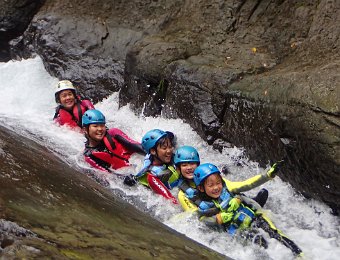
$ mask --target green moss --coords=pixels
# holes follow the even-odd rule
[[[61,251],[61,253],[62,253],[66,256],[71,259],[83,259],[81,260],[93,259],[87,255],[71,250],[63,249],[59,251]]]

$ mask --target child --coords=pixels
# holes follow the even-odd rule
[[[256,230],[253,228],[260,228],[267,232],[271,238],[275,238],[276,239],[292,250],[295,255],[301,255],[302,253],[301,249],[292,241],[283,235],[268,218],[258,211],[255,205],[245,203],[246,198],[229,189],[228,183],[223,180],[220,172],[216,166],[209,163],[198,166],[194,172],[194,181],[199,191],[198,197],[201,199],[196,201],[196,203],[200,219],[210,226],[219,227],[231,234],[235,234],[237,230],[244,230],[246,234],[246,238],[251,239],[256,243],[266,248],[267,244],[263,237],[257,234]],[[268,177],[271,178],[275,175],[278,170],[277,164],[274,164],[272,168],[267,173]]]
[[[71,82],[67,80],[63,80],[58,82],[55,92],[55,99],[58,104],[53,120],[60,125],[67,125],[72,128],[76,129],[80,129],[82,126],[82,117],[85,111],[89,110],[94,108],[93,104],[88,99],[81,100],[79,96],[77,96],[75,88]]]
[[[190,146],[182,146],[176,150],[174,157],[174,162],[177,170],[180,176],[176,182],[171,185],[172,188],[178,186],[179,189],[178,198],[183,208],[183,209],[193,211],[197,209],[190,201],[190,200],[194,202],[197,198],[198,191],[193,179],[194,177],[194,171],[200,164],[200,159],[199,155],[197,151],[194,147]],[[266,174],[255,176],[247,180],[240,182],[232,182],[228,180],[225,180],[229,189],[234,192],[242,192],[247,191],[258,186],[271,179]],[[262,207],[263,207],[268,197],[268,191],[262,188],[254,199]]]
[[[171,184],[171,188],[178,187],[179,189],[178,198],[181,205],[185,210],[191,210],[196,208],[194,207],[190,207],[191,203],[190,200],[195,200],[197,193],[196,186],[193,180],[194,170],[198,167],[200,163],[200,159],[199,155],[197,151],[194,147],[190,146],[182,146],[176,150],[174,157],[174,162],[176,169],[179,174],[179,178]]]
[[[177,172],[173,166],[173,149],[175,144],[174,139],[174,134],[171,132],[165,131],[158,129],[154,129],[149,131],[143,136],[142,141],[142,146],[147,155],[145,158],[144,166],[142,170],[135,176],[129,176],[125,179],[124,183],[131,186],[137,181],[146,186],[150,187],[150,184],[147,178],[148,174],[150,174],[158,178],[167,188],[171,188],[171,183],[177,180],[179,176]]]
[[[124,133],[120,129],[114,128],[107,130],[105,124],[106,124],[105,117],[99,110],[92,109],[85,112],[82,118],[83,130],[87,139],[84,152],[85,160],[87,162],[94,167],[103,171],[112,172],[111,169],[117,170],[118,169],[129,165],[129,159],[133,153],[137,153],[145,155],[145,153],[142,148],[141,144],[131,139]]]

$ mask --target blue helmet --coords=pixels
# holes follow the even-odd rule
[[[194,172],[194,182],[196,186],[200,185],[206,178],[215,173],[221,174],[218,168],[214,165],[210,163],[204,163],[197,167]]]
[[[83,126],[87,126],[91,124],[104,124],[106,123],[105,116],[99,110],[93,109],[91,110],[87,110],[82,117],[82,124]]]
[[[174,162],[176,166],[181,163],[188,162],[188,163],[191,162],[195,163],[200,164],[200,160],[199,155],[197,151],[194,147],[190,146],[182,146],[176,150],[174,158]]]
[[[167,136],[171,139],[175,138],[172,132],[165,131],[158,129],[154,129],[149,131],[143,136],[142,141],[141,143],[144,150],[148,153],[150,152],[150,149],[155,147],[158,141],[162,138]]]

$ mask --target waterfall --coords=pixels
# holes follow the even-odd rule
[[[52,120],[56,104],[54,100],[54,87],[58,81],[47,73],[40,58],[0,63],[0,124],[43,145],[56,154],[66,163],[85,172],[93,171],[84,161],[82,157],[82,151],[85,139],[82,134],[63,127],[56,126]],[[262,186],[269,190],[269,199],[264,208],[278,228],[304,250],[307,259],[338,259],[340,255],[340,224],[339,217],[333,216],[329,207],[321,202],[305,198],[297,192],[287,183],[278,177],[258,188],[248,192],[247,195],[254,196]],[[140,209],[149,213],[151,217],[155,218],[177,231],[221,253],[236,259],[292,259],[293,255],[288,249],[273,239],[269,239],[269,248],[265,250],[253,245],[243,245],[237,239],[233,239],[225,233],[220,233],[208,229],[193,217],[181,213],[181,209],[141,186],[131,187],[123,186],[121,177],[102,173],[95,172],[108,181],[113,192]],[[220,153],[210,146],[195,133],[191,127],[180,119],[167,119],[160,117],[145,117],[141,115],[136,115],[126,106],[119,108],[118,103],[118,93],[114,93],[106,99],[95,105],[97,109],[101,110],[107,118],[107,126],[119,128],[134,139],[140,141],[144,133],[151,129],[156,128],[174,132],[177,137],[178,145],[192,145],[198,149],[202,162],[211,162],[220,167],[227,165],[231,172],[227,178],[233,181],[241,181],[267,170],[259,167],[257,162],[251,161],[246,157],[243,149],[238,147],[226,148]],[[137,157],[133,160],[136,172],[142,165],[142,158]]]

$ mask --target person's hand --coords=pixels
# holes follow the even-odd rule
[[[221,212],[216,215],[216,222],[221,225],[222,224],[228,223],[228,222],[232,221],[234,214],[231,212]]]
[[[237,197],[232,198],[229,202],[229,206],[227,210],[228,212],[232,212],[236,211],[239,207],[241,203],[241,199]]]
[[[279,170],[280,170],[283,165],[284,161],[282,160],[280,161],[279,161],[273,164],[271,168],[267,171],[267,176],[271,178],[274,178]]]
[[[133,175],[129,175],[125,177],[124,180],[124,184],[130,186],[135,186],[133,185],[137,184],[137,178]]]

